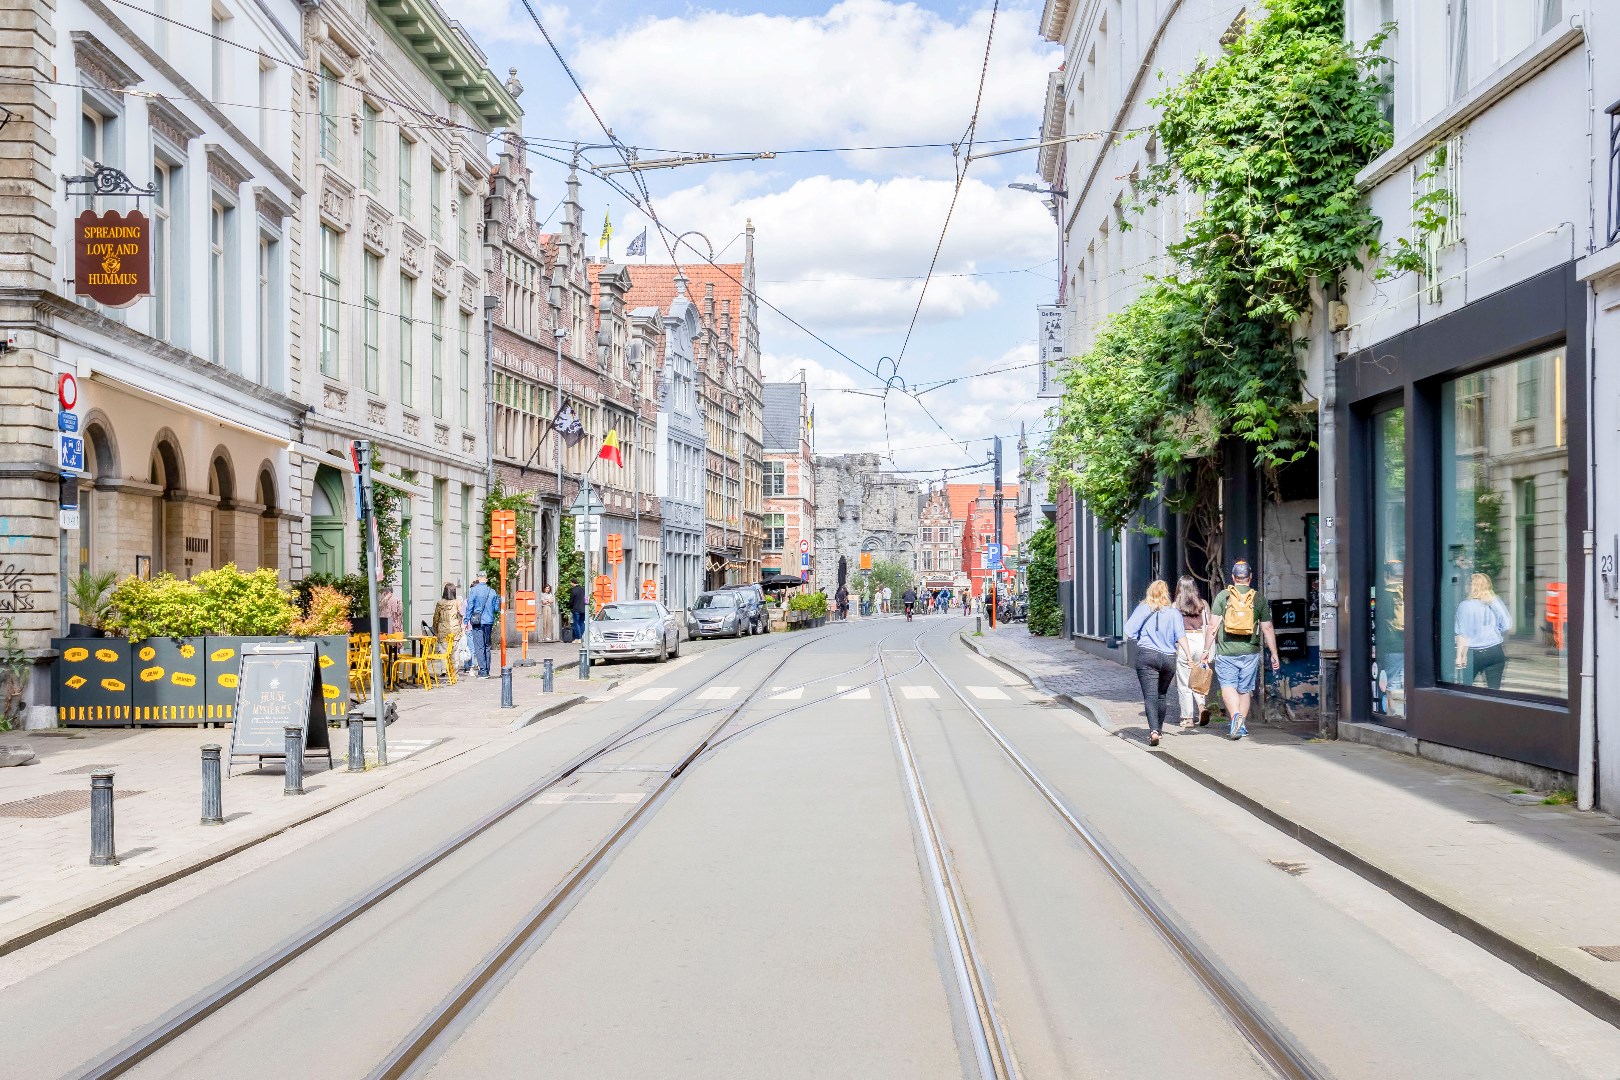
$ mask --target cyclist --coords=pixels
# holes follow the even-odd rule
[[[902,599],[905,615],[908,621],[912,619],[915,606],[917,602],[917,594],[914,588],[908,587],[902,595]]]

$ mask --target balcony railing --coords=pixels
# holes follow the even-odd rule
[[[1607,244],[1613,244],[1620,239],[1620,102],[1616,102],[1606,110],[1609,120],[1609,141],[1608,170],[1609,178]]]

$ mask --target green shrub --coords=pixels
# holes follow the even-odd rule
[[[245,574],[231,562],[218,569],[198,573],[193,580],[201,592],[207,623],[206,633],[230,636],[274,636],[286,634],[297,613],[287,593],[282,589],[277,572],[266,567]]]
[[[109,598],[110,610],[107,628],[121,633],[134,643],[153,637],[183,637],[204,635],[211,629],[201,590],[196,581],[181,581],[166,573],[149,579],[132,576],[126,578],[114,588]]]
[[[813,617],[825,617],[828,611],[828,599],[824,592],[798,594],[792,597],[788,605],[790,611],[807,612]]]
[[[1055,524],[1048,520],[1029,539],[1027,551],[1030,560],[1027,571],[1028,604],[1027,625],[1030,634],[1054,636],[1062,632],[1062,613],[1059,605],[1056,554]]]
[[[334,575],[317,573],[309,575],[292,585],[293,600],[300,615],[306,617],[311,615],[312,597],[316,589],[327,588],[334,590],[347,599],[349,617],[356,617],[369,611],[368,581],[363,574]]]
[[[97,629],[104,629],[108,615],[110,603],[109,594],[117,579],[117,571],[94,572],[86,569],[68,581],[68,594],[70,602],[79,614],[79,623]]]

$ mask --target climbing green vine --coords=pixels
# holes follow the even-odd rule
[[[379,560],[383,571],[382,582],[394,582],[399,571],[402,542],[402,530],[400,516],[400,503],[403,495],[397,488],[373,480],[372,512],[377,521]],[[369,559],[365,531],[367,524],[363,519],[357,523],[359,551],[359,566],[362,579],[368,572]],[[372,451],[371,469],[374,475],[385,472],[380,452],[374,447]],[[414,481],[414,472],[395,473],[397,479]]]
[[[1443,144],[1436,148],[1426,162],[1424,170],[1415,177],[1415,194],[1412,206],[1412,237],[1398,236],[1387,250],[1377,275],[1379,281],[1385,281],[1406,273],[1429,273],[1432,269],[1430,262],[1433,245],[1449,224],[1456,207],[1455,192],[1436,183],[1445,170],[1448,158],[1447,146]]]
[[[1200,208],[1168,251],[1175,270],[1150,282],[1142,295],[1103,325],[1091,350],[1068,365],[1049,449],[1054,479],[1070,485],[1104,524],[1118,529],[1168,480],[1170,493],[1204,490],[1192,473],[1212,468],[1220,441],[1235,436],[1263,469],[1274,469],[1300,458],[1314,444],[1314,412],[1303,406],[1297,325],[1311,311],[1313,290],[1377,255],[1380,225],[1354,184],[1357,171],[1390,145],[1390,129],[1380,110],[1380,39],[1359,47],[1345,43],[1342,0],[1272,0],[1263,16],[1233,37],[1220,56],[1206,61],[1151,101],[1162,117],[1153,132],[1165,156],[1138,187],[1143,207],[1187,193]]]
[[[497,478],[494,488],[486,497],[482,531],[482,554],[480,567],[488,576],[490,583],[499,581],[499,562],[487,555],[491,541],[492,510],[515,510],[517,557],[508,560],[507,575],[509,581],[516,581],[526,562],[533,545],[534,513],[534,495],[528,492],[508,492]]]

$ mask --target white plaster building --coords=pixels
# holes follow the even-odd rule
[[[663,572],[660,596],[670,609],[684,612],[704,586],[706,477],[704,427],[698,408],[693,344],[700,330],[697,309],[685,292],[686,278],[676,277],[677,294],[664,309],[638,307],[637,312],[655,312],[662,318],[664,353],[660,375],[657,432],[656,490],[662,513]]]
[[[299,394],[308,407],[305,489],[311,501],[310,569],[335,573],[357,570],[359,553],[352,487],[344,473],[350,440],[369,437],[382,456],[384,481],[406,493],[402,506],[401,593],[407,627],[428,617],[445,581],[466,585],[480,563],[483,532],[482,498],[487,486],[485,319],[481,219],[489,180],[488,133],[516,121],[520,109],[463,29],[430,0],[389,3],[331,0],[304,8],[303,33],[309,73],[300,78],[293,153],[302,186],[302,228],[293,291],[309,297],[296,327],[306,362]]]

